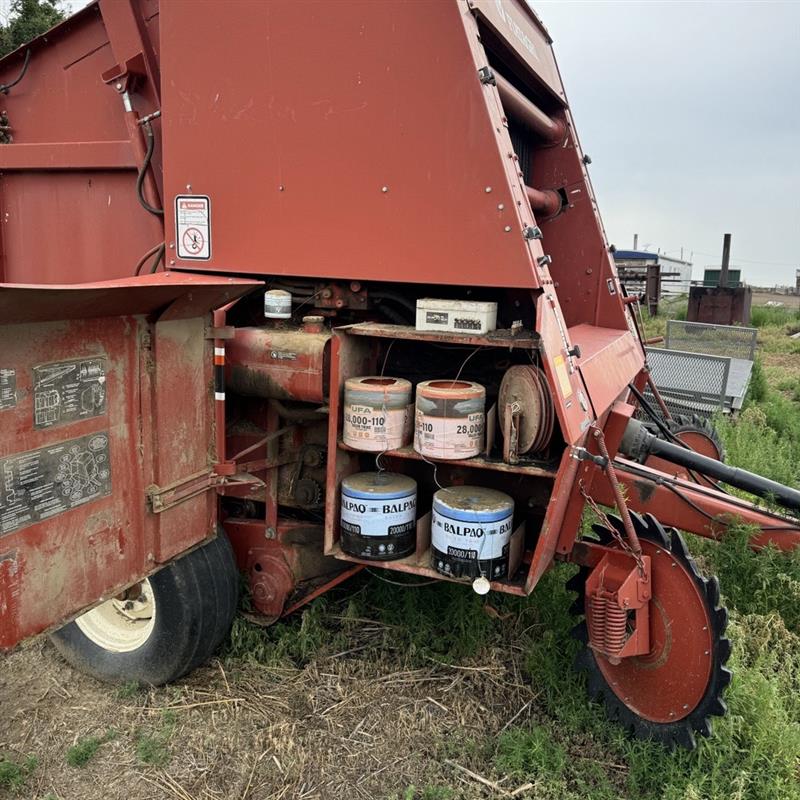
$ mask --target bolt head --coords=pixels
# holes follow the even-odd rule
[[[123,89],[123,85],[121,82],[117,82],[115,85],[116,90],[120,91]]]
[[[499,203],[497,207],[500,211],[504,210],[505,207],[503,203]]]
[[[504,227],[504,231],[508,233],[509,231],[510,233],[512,229],[510,225],[509,227],[508,225]]]
[[[383,186],[381,189],[382,193],[387,193],[389,190],[388,186]]]
[[[492,187],[490,186],[485,187],[485,193],[491,193],[492,191]]]

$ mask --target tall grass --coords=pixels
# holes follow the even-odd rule
[[[771,326],[783,326],[795,323],[800,323],[800,310],[781,307],[754,306],[751,310],[751,326],[761,328]]]

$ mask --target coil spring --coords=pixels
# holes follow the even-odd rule
[[[612,601],[606,603],[605,618],[605,652],[610,656],[617,656],[625,644],[627,633],[627,611],[619,606],[617,603]]]
[[[616,597],[600,590],[589,599],[590,611],[588,618],[588,624],[590,643],[592,648],[611,657],[616,657],[624,646],[627,638],[627,611],[619,607]]]
[[[603,652],[606,652],[606,621],[608,602],[608,598],[598,592],[590,598],[590,609],[591,613],[588,616],[588,623],[590,644],[593,649]]]

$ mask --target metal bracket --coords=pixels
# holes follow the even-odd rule
[[[583,447],[572,446],[570,449],[570,457],[579,461],[590,461],[604,469],[608,462],[603,456],[593,454]]]
[[[526,240],[533,240],[542,239],[543,235],[541,229],[537,226],[526,226],[523,230],[523,238]]]
[[[174,482],[164,487],[154,485],[147,488],[146,497],[153,513],[161,513],[183,502],[207,491],[215,487],[222,481],[222,477],[216,474],[213,468],[209,468]]]
[[[478,74],[480,82],[485,85],[496,85],[496,79],[494,73],[490,67],[485,66],[478,69]]]
[[[503,453],[504,461],[510,464],[517,464],[519,461],[519,433],[522,410],[520,403],[515,401],[507,404],[505,408],[504,429],[503,433],[504,437]]]

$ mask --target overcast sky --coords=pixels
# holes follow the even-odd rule
[[[746,281],[756,285],[794,284],[795,268],[800,268],[800,2],[582,2],[562,0],[531,0],[551,35],[583,148],[592,158],[591,174],[609,239],[620,249],[632,247],[633,233],[639,233],[639,246],[693,259],[695,277],[702,277],[702,267],[719,263],[724,232],[733,233],[732,263],[742,266]],[[86,3],[74,0],[64,5],[75,10]]]
[[[794,284],[795,268],[800,268],[800,3],[554,2],[532,2],[550,32],[582,145],[592,158],[591,174],[609,239],[619,248],[631,248],[633,233],[639,233],[639,245],[688,257],[693,250],[694,277],[701,277],[703,267],[720,261],[723,233],[732,232],[732,262],[742,266],[746,281],[755,284]]]

